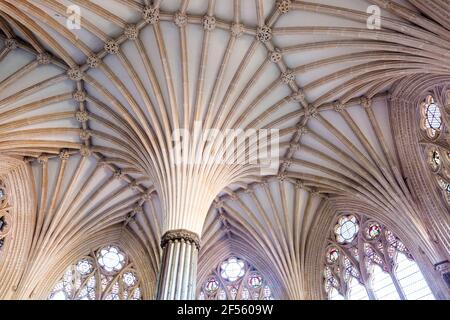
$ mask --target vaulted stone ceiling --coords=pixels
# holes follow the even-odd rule
[[[12,166],[23,157],[32,165],[33,199],[37,206],[32,247],[52,243],[49,253],[68,244],[78,231],[84,230],[87,236],[122,222],[145,245],[152,270],[158,270],[160,257],[159,238],[167,230],[186,229],[204,235],[205,248],[223,248],[216,252],[245,254],[261,270],[269,270],[264,260],[276,261],[276,270],[269,277],[282,283],[289,273],[301,279],[306,257],[308,235],[316,215],[329,199],[344,197],[380,208],[387,218],[405,226],[405,232],[428,233],[418,222],[422,214],[404,180],[393,134],[388,101],[388,91],[398,81],[418,76],[447,76],[450,68],[449,4],[444,1],[333,0],[298,1],[248,0],[107,0],[19,0],[0,0],[0,156]],[[197,122],[204,129],[280,129],[280,167],[274,175],[262,176],[258,165],[189,164],[175,165],[177,155],[171,154],[173,132],[178,129],[193,131]],[[203,141],[195,136],[185,143],[178,157],[191,159],[207,150],[218,149],[218,140]],[[73,3],[82,9],[82,30],[70,30],[66,27],[67,7]],[[376,4],[382,9],[381,30],[368,29],[366,8]],[[293,286],[278,295],[302,298],[302,289]],[[212,261],[212,251],[205,250],[200,258]],[[425,252],[438,255],[433,247],[425,247]],[[32,253],[49,259],[40,252]]]

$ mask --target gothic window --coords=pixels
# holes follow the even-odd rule
[[[96,252],[81,258],[74,264],[68,267],[61,280],[55,286],[48,298],[51,300],[141,300],[140,282],[137,274],[125,253],[118,247],[113,245],[101,248]]]
[[[432,300],[434,297],[419,268],[408,250],[398,237],[383,225],[364,216],[348,215],[342,215],[338,219],[329,239],[324,258],[324,267],[323,272],[324,288],[329,300]]]
[[[219,264],[217,268],[206,280],[201,287],[198,299],[201,300],[273,300],[272,293],[263,276],[253,267],[243,260],[236,257],[232,257]]]
[[[7,197],[6,187],[4,183],[0,179],[0,253],[6,242],[6,236],[10,233],[12,226],[12,218]]]
[[[430,138],[436,138],[439,134],[442,128],[443,121],[441,111],[439,105],[435,101],[434,96],[429,95],[422,104],[421,108],[422,120],[422,127],[427,133]]]
[[[446,201],[450,205],[450,151],[444,146],[448,143],[442,139],[446,134],[447,130],[444,125],[443,115],[440,107],[432,95],[428,95],[420,107],[421,113],[421,128],[425,131],[428,138],[430,138],[424,149],[426,158],[432,173],[436,179],[438,188],[440,189],[443,197]],[[449,103],[450,101],[450,91],[449,93]]]

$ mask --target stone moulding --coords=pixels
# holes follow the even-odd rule
[[[200,247],[200,237],[195,233],[187,230],[181,229],[177,230],[174,230],[168,231],[162,236],[161,241],[161,247],[164,249],[166,245],[170,242],[178,241],[183,240],[186,242],[192,243],[196,246],[199,251]]]

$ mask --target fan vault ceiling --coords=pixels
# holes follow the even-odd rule
[[[155,281],[160,262],[160,238],[166,230],[187,229],[202,235],[203,250],[200,255],[199,279],[205,278],[220,256],[238,254],[246,257],[273,283],[294,283],[281,287],[273,286],[278,297],[305,298],[313,296],[304,275],[309,260],[319,259],[307,249],[319,224],[330,224],[329,217],[324,218],[318,213],[334,214],[333,205],[345,198],[350,205],[376,207],[382,219],[392,222],[422,239],[433,238],[422,222],[426,200],[417,202],[405,180],[402,164],[407,154],[397,152],[399,132],[395,132],[390,107],[391,89],[400,82],[418,78],[446,81],[450,68],[449,4],[443,1],[373,1],[171,0],[107,0],[19,0],[0,0],[0,174],[9,185],[24,184],[15,199],[16,209],[30,216],[27,226],[29,238],[22,240],[27,251],[11,263],[21,265],[22,259],[31,259],[21,280],[11,277],[18,295],[38,296],[36,274],[60,264],[63,256],[89,239],[94,244],[99,233],[112,234],[112,228],[139,243],[146,257],[133,259],[150,269],[148,282]],[[204,129],[278,129],[280,133],[280,166],[276,175],[262,176],[257,165],[190,164],[176,165],[171,152],[173,130],[185,128],[192,132],[197,122]],[[191,158],[209,148],[218,148],[218,140],[204,141],[195,138],[183,145],[181,157]],[[66,26],[68,5],[77,4],[82,10],[81,30],[69,30]],[[377,4],[382,10],[382,29],[367,29],[367,7]],[[441,204],[440,230],[437,237],[448,238],[448,208]],[[424,239],[420,249],[438,261],[443,253]],[[149,298],[156,289],[154,284],[143,290]]]

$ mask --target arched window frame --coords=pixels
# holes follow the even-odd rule
[[[231,255],[230,257],[222,261],[218,265],[214,271],[209,275],[201,286],[198,298],[200,300],[273,300],[272,292],[267,282],[260,272],[245,260]],[[243,274],[235,280],[230,280],[223,276],[223,265],[233,259],[235,259],[242,263]],[[250,279],[258,279],[262,283],[256,288],[252,287],[249,282]],[[209,291],[208,288],[213,283],[213,288],[217,288],[213,291]],[[248,298],[244,297],[244,292],[248,292]]]
[[[397,260],[400,254],[406,256],[407,260],[415,263],[412,255],[408,250],[400,239],[388,228],[384,225],[374,220],[362,215],[348,214],[340,214],[334,227],[330,234],[324,256],[324,261],[323,276],[324,282],[322,286],[325,294],[329,299],[338,300],[351,299],[351,290],[350,289],[354,281],[365,288],[367,294],[367,298],[371,300],[377,300],[377,296],[373,289],[374,285],[373,276],[376,266],[380,267],[390,278],[400,299],[406,300],[407,298],[396,272],[398,267]],[[354,238],[350,241],[340,242],[336,235],[338,226],[343,217],[348,219],[352,217],[357,221],[358,229]],[[431,299],[434,299],[429,287],[420,270],[421,281],[425,281],[427,287],[429,291],[425,296]],[[368,233],[374,230],[379,230],[375,233]],[[379,232],[375,237],[374,235]]]
[[[47,299],[56,299],[57,294],[60,298],[62,292],[65,296],[65,300],[138,300],[142,299],[142,292],[140,288],[140,278],[129,258],[121,249],[119,245],[108,245],[91,252],[89,255],[81,257],[74,263],[69,266],[62,277],[56,284]],[[102,265],[101,259],[103,250],[109,250],[115,247],[124,258],[119,260],[120,268],[110,270]],[[92,269],[85,272],[80,271],[82,263],[88,263]],[[130,285],[125,284],[128,281]]]
[[[442,107],[431,94],[428,94],[420,106],[420,124],[421,130],[425,132],[427,142],[424,149],[426,159],[430,169],[436,180],[436,184],[447,204],[450,205],[450,149],[445,147],[449,143],[446,142],[444,133],[446,130],[444,115],[444,111]],[[440,125],[438,129],[433,129],[429,120],[430,116],[428,112],[430,105],[438,107],[439,113]],[[450,92],[449,90],[447,97],[450,105]]]

